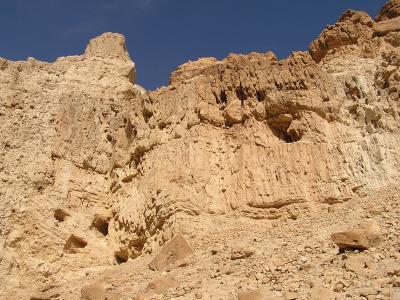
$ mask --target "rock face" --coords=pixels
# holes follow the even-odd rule
[[[346,11],[334,26],[328,26],[310,46],[308,52],[296,52],[281,61],[272,53],[232,54],[220,62],[212,57],[186,63],[171,74],[169,86],[148,92],[134,83],[137,75],[121,34],[107,33],[91,40],[83,56],[63,57],[50,64],[32,59],[16,62],[0,59],[0,125],[2,136],[0,147],[0,231],[0,299],[25,299],[39,295],[70,299],[94,297],[141,298],[149,296],[182,299],[226,299],[264,297],[259,291],[269,291],[280,298],[308,299],[320,291],[330,297],[364,297],[365,288],[373,288],[372,294],[388,298],[399,283],[390,268],[399,265],[398,232],[400,156],[399,99],[400,34],[397,29],[398,1],[390,1],[375,21],[364,12]],[[369,250],[365,269],[356,280],[349,273],[359,268],[344,267],[330,238],[331,234],[357,226],[366,216],[375,220],[384,229],[381,243]],[[154,271],[167,269],[171,276]],[[237,244],[245,245],[241,251],[234,250]],[[157,292],[148,292],[152,282]]]

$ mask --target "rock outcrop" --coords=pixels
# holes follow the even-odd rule
[[[400,16],[400,1],[396,0],[390,0],[382,7],[376,19],[378,22],[394,18]]]
[[[136,84],[135,66],[126,49],[124,36],[108,32],[90,41],[83,55],[59,58],[52,64],[31,59],[18,62],[0,59],[0,125],[2,136],[0,144],[0,231],[0,299],[23,299],[43,297],[68,299],[112,297],[122,299],[154,297],[158,299],[258,299],[270,294],[283,299],[317,299],[320,292],[328,298],[377,296],[387,300],[398,292],[399,227],[400,109],[400,47],[398,27],[399,1],[390,1],[383,8],[375,21],[364,12],[346,11],[335,25],[327,27],[305,52],[296,52],[281,61],[271,52],[242,55],[233,54],[222,60],[206,58],[184,64],[171,74],[169,86],[148,92]],[[366,231],[344,232],[359,225],[367,216],[383,228],[379,243],[370,244],[370,239],[363,240]],[[357,252],[339,254],[331,239],[331,234],[339,247],[366,251],[356,258]]]
[[[348,10],[338,21],[335,25],[331,25],[326,28],[316,40],[312,42],[309,48],[310,53],[314,60],[318,62],[325,57],[325,56],[329,51],[333,51],[344,46],[356,45],[360,45],[371,38],[373,31],[371,29],[374,23],[370,16],[364,12]]]

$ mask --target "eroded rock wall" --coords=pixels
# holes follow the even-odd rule
[[[399,183],[399,106],[400,54],[396,24],[397,0],[384,6],[376,22],[363,12],[347,11],[334,26],[328,26],[310,46],[309,52],[295,52],[286,59],[278,60],[272,52],[231,55],[222,61],[206,58],[180,66],[171,76],[169,85],[149,93],[135,83],[135,69],[126,49],[124,37],[118,34],[106,33],[92,40],[82,56],[60,58],[53,63],[40,62],[31,58],[21,63],[0,59],[0,126],[3,139],[0,144],[1,164],[0,208],[2,296],[12,290],[81,278],[94,268],[104,268],[153,252],[178,232],[192,237],[221,226],[220,219],[227,223],[238,218],[254,220],[283,220],[318,210],[323,206],[347,202]]]

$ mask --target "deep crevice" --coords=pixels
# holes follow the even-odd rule
[[[242,86],[241,84],[240,86],[236,88],[236,94],[237,98],[241,101],[242,106],[244,105],[244,101],[248,99],[247,94],[245,90]]]
[[[258,91],[256,93],[256,97],[258,101],[258,102],[262,102],[265,101],[266,97],[266,92],[263,90]]]
[[[223,90],[222,89],[219,96],[215,93],[213,93],[216,99],[217,104],[221,104],[225,105],[227,102],[227,96],[225,91]]]
[[[153,115],[153,111],[152,113],[151,111],[144,108],[142,112],[143,118],[144,118],[146,123],[148,122]]]

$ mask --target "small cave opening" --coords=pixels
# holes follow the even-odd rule
[[[67,252],[72,253],[76,253],[80,250],[77,249],[85,248],[87,246],[87,242],[84,239],[73,234],[72,234],[66,242],[64,246],[64,251]]]
[[[129,257],[129,250],[127,249],[124,249],[114,252],[114,255],[117,263],[119,264],[126,263],[128,261]]]
[[[104,236],[107,236],[109,233],[109,221],[107,218],[100,216],[96,215],[94,218],[92,223],[91,226],[92,229],[95,229],[99,232]]]
[[[271,131],[275,136],[281,140],[286,143],[294,143],[300,141],[302,138],[302,132],[299,131],[292,128],[290,128],[292,121],[292,119],[285,116],[281,116],[270,122],[267,123]]]
[[[164,130],[166,128],[171,125],[171,122],[161,121],[162,122],[158,123],[158,127],[160,130]]]
[[[286,143],[292,143],[296,141],[286,132],[287,131],[281,130],[272,126],[270,126],[270,128],[273,134],[281,140],[285,142]]]
[[[70,214],[66,211],[63,209],[56,209],[54,213],[54,217],[57,221],[62,222],[64,222],[69,216],[70,218]]]

